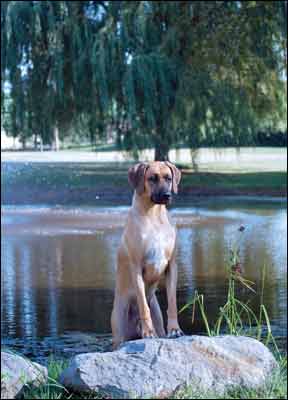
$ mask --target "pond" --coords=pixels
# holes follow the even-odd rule
[[[78,352],[109,349],[111,341],[110,319],[115,281],[115,258],[127,212],[128,206],[115,207],[16,205],[3,205],[2,210],[1,271],[1,324],[2,344],[10,346],[32,358],[40,360],[50,355],[68,356]],[[287,255],[287,217],[286,202],[272,200],[226,199],[203,199],[191,200],[181,207],[172,207],[170,211],[173,219],[178,227],[177,258],[179,272],[177,296],[179,308],[190,300],[195,290],[204,295],[206,312],[211,323],[215,320],[219,307],[224,304],[227,292],[227,262],[232,243],[239,242],[243,276],[255,282],[256,295],[244,288],[239,288],[238,294],[241,299],[251,301],[251,307],[258,313],[262,271],[266,266],[266,279],[264,293],[264,301],[269,314],[273,332],[281,346],[285,347],[287,331],[287,282],[286,277]],[[198,313],[193,326],[191,322],[191,308],[180,314],[180,325],[186,334],[204,333],[204,326]],[[166,310],[165,290],[161,286],[158,295],[162,309]],[[246,227],[241,234],[238,229],[241,224]]]

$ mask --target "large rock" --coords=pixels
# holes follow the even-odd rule
[[[160,397],[171,395],[177,390],[191,384],[202,390],[212,389],[220,394],[229,388],[237,385],[253,388],[263,384],[277,364],[271,352],[261,343],[254,339],[246,337],[238,337],[226,335],[216,337],[194,336],[187,336],[176,339],[151,339],[132,341],[124,343],[119,350],[113,352],[80,354],[74,357],[67,369],[63,371],[59,381],[65,386],[77,391],[96,391],[115,398]]]
[[[25,385],[37,386],[41,384],[46,382],[48,374],[47,368],[36,363],[30,361],[20,356],[9,352],[1,351],[1,399],[12,399],[20,395]]]

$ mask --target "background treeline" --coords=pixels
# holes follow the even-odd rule
[[[1,106],[2,126],[9,135],[21,140],[23,144],[29,139],[50,143],[57,149],[60,141],[69,138],[80,143],[114,143],[119,148],[128,149],[136,154],[139,149],[153,146],[156,159],[167,159],[169,148],[181,145],[195,148],[202,146],[287,145],[287,1],[1,1]]]

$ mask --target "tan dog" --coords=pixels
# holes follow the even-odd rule
[[[169,221],[166,205],[170,200],[173,193],[177,193],[177,189],[181,176],[180,171],[172,164],[168,162],[154,162],[150,163],[140,163],[129,169],[128,180],[135,190],[132,205],[128,215],[128,219],[122,237],[121,244],[118,251],[116,285],[113,309],[111,319],[113,342],[114,349],[124,341],[140,338],[165,336],[162,314],[155,293],[161,275],[165,274],[168,305],[167,314],[168,318],[167,329],[168,337],[177,337],[183,334],[179,327],[177,315],[176,293],[177,279],[177,267],[175,261],[175,251],[176,231]]]

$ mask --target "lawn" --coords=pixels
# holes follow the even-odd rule
[[[1,170],[1,190],[2,204],[36,204],[65,205],[69,204],[86,205],[128,205],[131,200],[131,191],[127,179],[128,168],[134,163],[102,163],[98,162],[76,163],[67,162],[63,163],[37,163],[3,162]],[[185,198],[185,203],[191,198],[197,196],[243,196],[247,195],[254,196],[286,196],[287,182],[287,175],[285,171],[273,172],[249,172],[243,173],[235,172],[231,173],[209,172],[194,172],[189,164],[181,167],[182,175],[178,198],[174,204],[180,204]]]

